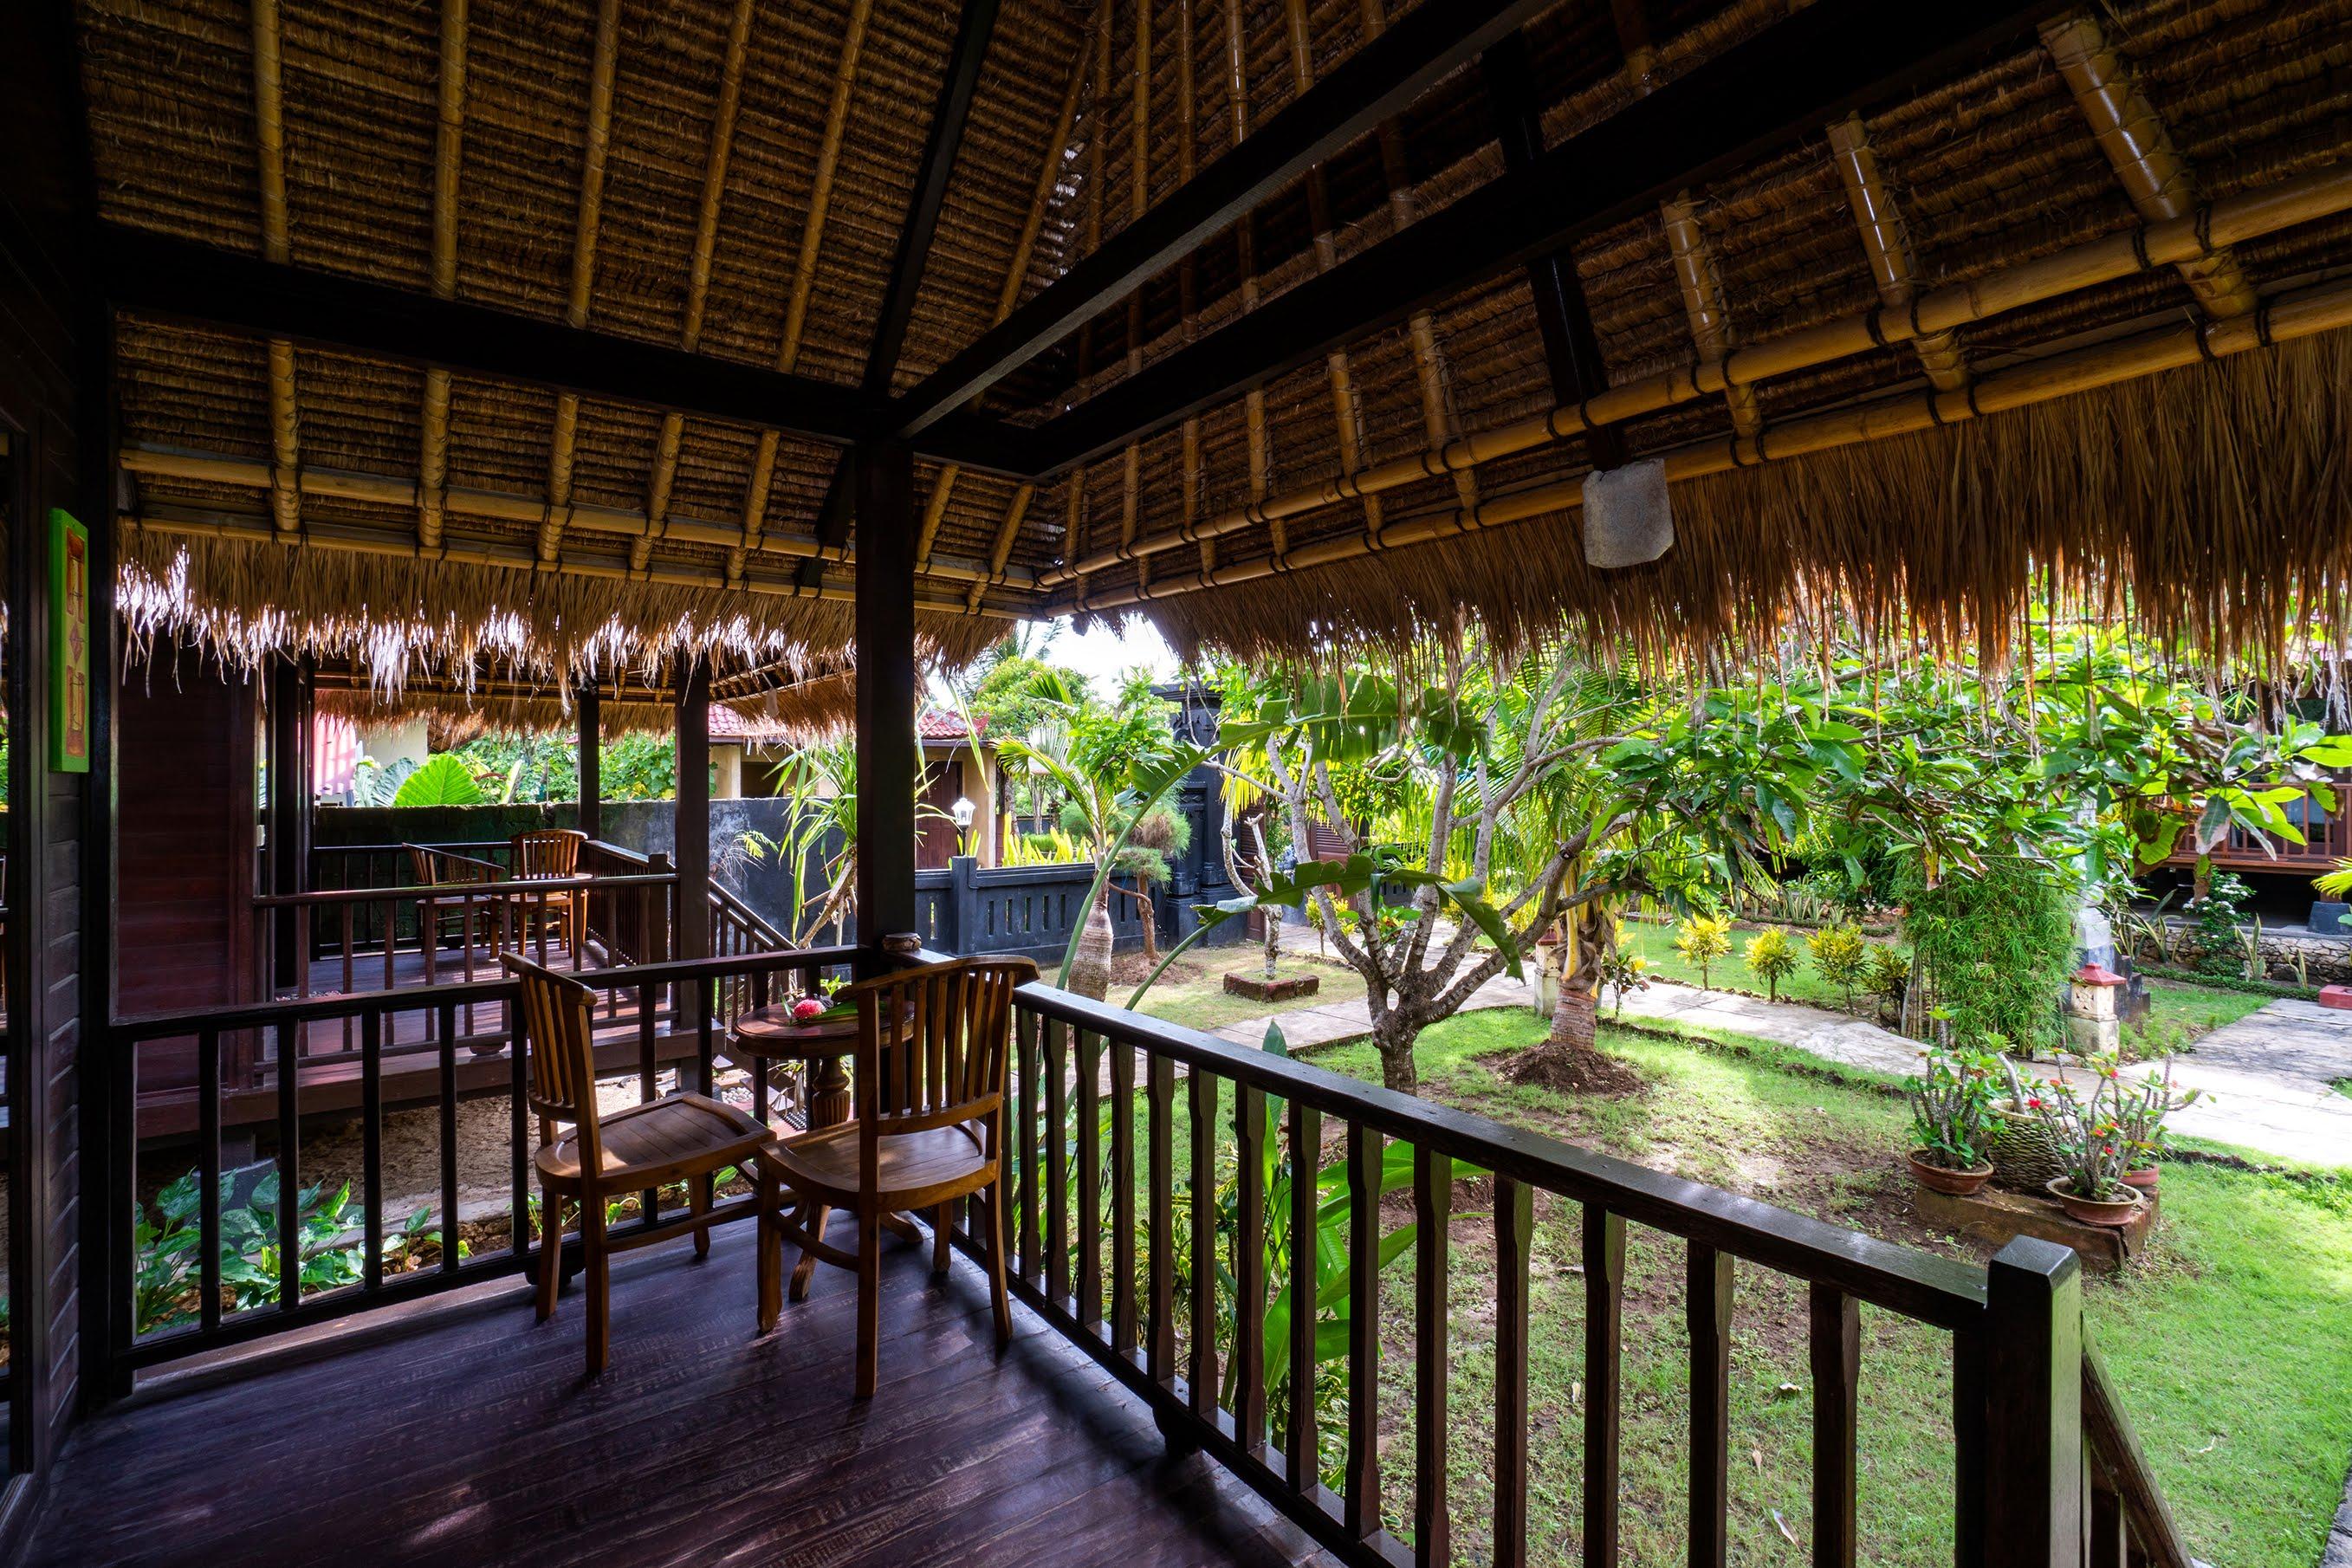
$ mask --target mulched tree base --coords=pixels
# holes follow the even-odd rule
[[[1631,1067],[1592,1047],[1546,1041],[1516,1055],[1501,1068],[1502,1076],[1509,1081],[1586,1098],[1619,1098],[1637,1092],[1644,1086],[1642,1079]]]
[[[1263,1002],[1279,1002],[1316,994],[1319,988],[1319,976],[1311,974],[1283,976],[1268,981],[1260,973],[1228,972],[1223,976],[1224,992]]]

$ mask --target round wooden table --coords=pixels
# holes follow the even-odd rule
[[[747,1059],[756,1083],[765,1084],[766,1063],[775,1060],[805,1061],[809,1073],[805,1101],[805,1128],[812,1132],[841,1125],[851,1120],[852,1098],[848,1061],[856,1050],[859,1023],[855,1015],[797,1025],[790,1017],[793,1003],[782,1003],[749,1011],[738,1016],[730,1033],[730,1057]],[[789,1288],[792,1300],[804,1300],[816,1258],[805,1252],[794,1268]],[[821,1236],[830,1216],[826,1207],[803,1205],[797,1217],[814,1234]],[[907,1240],[920,1242],[920,1233],[905,1215],[884,1215],[883,1225]]]

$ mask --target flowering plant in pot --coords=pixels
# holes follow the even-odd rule
[[[2062,1173],[2049,1181],[2046,1189],[2072,1218],[2093,1224],[2126,1225],[2142,1207],[2141,1193],[2122,1179],[2133,1155],[2123,1117],[2124,1090],[2118,1061],[2111,1055],[2087,1058],[2084,1064],[2095,1076],[2088,1097],[2061,1076],[2045,1080],[2027,1102],[2042,1121],[2061,1156]]]
[[[1987,1121],[1993,1100],[1997,1059],[1987,1052],[1929,1048],[1925,1073],[1906,1083],[1906,1092],[1912,1110],[1915,1146],[1907,1158],[1915,1178],[1930,1190],[1957,1195],[1973,1193],[1990,1178],[1993,1167],[1987,1152]]]
[[[2170,1113],[2206,1098],[2203,1090],[2194,1088],[2177,1093],[2173,1088],[2171,1061],[2167,1058],[2161,1074],[2149,1072],[2136,1089],[2118,1089],[2118,1117],[2126,1146],[2126,1166],[2120,1179],[2143,1192],[2154,1192],[2158,1185],[2159,1165],[2166,1142],[2166,1122]]]

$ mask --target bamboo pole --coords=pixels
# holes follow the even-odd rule
[[[1225,0],[1226,86],[1232,142],[1237,147],[1248,135],[1247,44],[1241,0]],[[1261,505],[1266,498],[1270,456],[1264,387],[1253,386],[1244,395],[1244,418],[1252,506]],[[1255,310],[1261,298],[1255,266],[1254,214],[1245,213],[1236,220],[1237,256],[1240,277],[1241,310],[1244,316]],[[1286,521],[1276,519],[1269,525],[1273,547],[1277,553],[1287,548]]]
[[[1725,361],[1738,342],[1730,322],[1715,254],[1703,231],[1698,204],[1687,190],[1661,204],[1661,219],[1695,347],[1701,363]],[[1763,422],[1753,386],[1727,384],[1722,391],[1736,435],[1744,437],[1754,437]]]
[[[927,569],[931,559],[934,544],[960,469],[955,464],[943,465],[934,479],[920,522],[916,552],[916,566],[919,574]]]
[[[2041,37],[2139,216],[2149,223],[2183,218],[2200,206],[2196,180],[2176,150],[2167,126],[2127,67],[2118,58],[2096,20],[2087,14],[2076,13],[2043,22]],[[2227,247],[2180,263],[2179,273],[2209,317],[2242,315],[2255,308],[2254,289]]]
[[[1192,181],[1196,171],[1197,140],[1193,0],[1177,0],[1178,188]],[[1197,520],[1200,501],[1201,461],[1201,416],[1195,412],[1182,420],[1180,437],[1180,521],[1186,525]],[[1190,345],[1197,337],[1197,255],[1189,251],[1179,265],[1178,280],[1181,337],[1183,342]],[[1198,548],[1202,570],[1214,567],[1214,542],[1202,541]]]
[[[999,527],[989,559],[987,579],[974,581],[967,591],[967,607],[977,609],[984,586],[1005,581],[1009,558],[1026,512],[1034,494],[1034,485],[1024,483],[1016,487],[1005,515]]]
[[[1951,425],[2352,325],[2352,280],[2321,286],[2273,298],[2248,315],[2177,323],[2094,344],[1983,377],[1962,390],[1914,392],[1766,426],[1755,438],[1717,438],[1662,453],[1669,481],[1688,479]],[[1486,500],[1478,507],[1401,520],[1387,526],[1376,542],[1349,535],[1221,567],[1215,573],[1161,579],[1147,595],[1129,589],[1083,598],[1072,594],[1052,601],[1044,613],[1094,612],[1323,565],[1580,508],[1581,476]]]
[[[853,0],[835,78],[824,139],[820,145],[775,366],[779,372],[790,374],[796,364],[856,80],[856,70],[871,16],[873,0]],[[778,433],[764,429],[759,437],[745,500],[740,543],[746,552],[760,549],[779,445]]]
[[[729,584],[722,572],[667,563],[632,568],[618,558],[608,560],[571,556],[551,564],[538,561],[533,545],[499,541],[454,540],[429,552],[421,549],[408,531],[340,524],[313,526],[305,536],[305,547],[389,557],[525,571],[560,575],[721,591],[731,588],[768,595],[855,603],[855,584],[832,583],[809,588],[792,575],[746,577],[740,584]],[[212,515],[189,515],[151,509],[137,514],[124,512],[119,521],[124,525],[160,533],[246,542],[275,540],[273,529],[258,522]],[[917,607],[935,613],[1015,619],[1031,614],[1027,606],[984,603],[972,606],[966,596],[918,592]]]
[[[1361,431],[1360,413],[1353,389],[1349,354],[1343,347],[1327,354],[1327,369],[1342,471],[1352,471],[1359,466]],[[1318,163],[1307,172],[1307,198],[1314,234],[1313,247],[1318,275],[1328,273],[1337,263],[1337,250],[1324,165]],[[1286,0],[1290,58],[1296,91],[1302,96],[1313,87],[1315,76],[1311,47],[1311,32],[1306,0]],[[1377,534],[1381,525],[1381,505],[1376,496],[1368,494],[1360,498],[1367,534]]]
[[[1150,208],[1150,137],[1153,0],[1135,0],[1134,80],[1130,100],[1130,165],[1129,223],[1139,221]],[[1131,439],[1125,447],[1123,498],[1119,534],[1121,548],[1131,545],[1138,530],[1140,469],[1140,442]],[[1127,374],[1132,378],[1142,367],[1143,310],[1142,289],[1137,288],[1128,297]],[[1137,561],[1139,580],[1149,583],[1151,569],[1148,561]]]
[[[270,481],[270,465],[253,459],[126,443],[120,455],[121,468],[128,473],[266,490]],[[308,467],[294,475],[298,493],[402,508],[415,506],[418,489],[413,480],[373,474]],[[546,504],[540,497],[449,486],[444,496],[448,513],[512,523],[536,523],[545,515]],[[645,536],[650,525],[644,511],[585,505],[571,509],[569,521],[576,531],[634,541]],[[674,517],[666,522],[665,536],[697,544],[725,547],[740,542],[740,531],[731,524]],[[822,553],[818,542],[812,535],[765,535],[761,553],[796,559],[814,558]],[[977,563],[952,557],[934,557],[926,574],[952,581],[986,581],[991,574]],[[1029,574],[1016,572],[1005,580],[1031,585]]]
[[[1114,15],[1108,2],[1102,11],[1100,28],[1096,37],[1093,93],[1088,111],[1087,195],[1088,198],[1084,235],[1084,254],[1093,255],[1102,242],[1108,191],[1105,183]],[[1087,536],[1084,472],[1073,471],[1065,535],[1066,554],[1084,553]],[[1097,321],[1091,318],[1079,328],[1076,380],[1082,388],[1093,373]]]
[[[1734,350],[1724,362],[1679,367],[1618,384],[1582,402],[1475,432],[1440,447],[1411,454],[1213,516],[1189,531],[1175,529],[1138,538],[1132,553],[1157,552],[1262,524],[1277,531],[1282,520],[1351,499],[1542,447],[1596,426],[1616,423],[1719,394],[1727,384],[1747,384],[1940,332],[2157,267],[2179,264],[2224,247],[2352,209],[2352,163],[2345,163],[2210,205],[2179,218],[2147,224],[1917,296],[1901,310],[1883,305]],[[1055,587],[1116,563],[1115,552],[1041,572],[1040,586]]]
[[[1916,294],[1916,264],[1901,212],[1883,174],[1861,117],[1856,113],[1829,127],[1830,143],[1883,305],[1897,310],[1906,308]],[[1920,335],[1912,343],[1930,384],[1940,391],[1958,390],[1970,380],[1964,352],[1955,332],[1948,331]]]
[[[250,15],[262,247],[266,260],[282,265],[290,259],[289,216],[285,172],[281,30],[277,0],[252,0]],[[274,520],[281,535],[292,537],[300,531],[299,494],[289,478],[299,463],[295,352],[290,340],[272,337],[267,343],[267,374],[273,466],[270,497]]]
[[[461,163],[465,101],[467,0],[442,0],[439,87],[435,160],[430,285],[436,298],[446,300],[455,297],[457,278],[456,204]],[[447,370],[435,366],[425,371],[419,470],[418,542],[427,550],[439,544],[444,524],[442,492],[446,484],[450,378]]]
[[[752,0],[738,0],[731,19],[713,111],[711,137],[699,201],[680,339],[681,348],[689,353],[698,350],[722,200],[740,100],[742,77],[753,8]],[[683,416],[675,411],[664,414],[658,429],[647,488],[647,514],[656,525],[632,543],[632,568],[644,569],[667,515],[683,433]],[[740,576],[741,553],[730,551],[728,563],[730,574]]]
[[[601,205],[609,144],[618,49],[618,0],[601,0],[594,38],[581,180],[566,315],[566,324],[576,330],[585,328],[590,311],[601,221]],[[566,391],[558,395],[551,447],[548,490],[535,541],[537,560],[551,565],[560,559],[562,536],[572,511],[571,500],[579,406],[578,395]]]

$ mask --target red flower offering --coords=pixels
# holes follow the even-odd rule
[[[804,997],[796,1002],[792,1008],[792,1017],[795,1023],[805,1024],[817,1019],[824,1012],[824,1004],[815,997]]]

